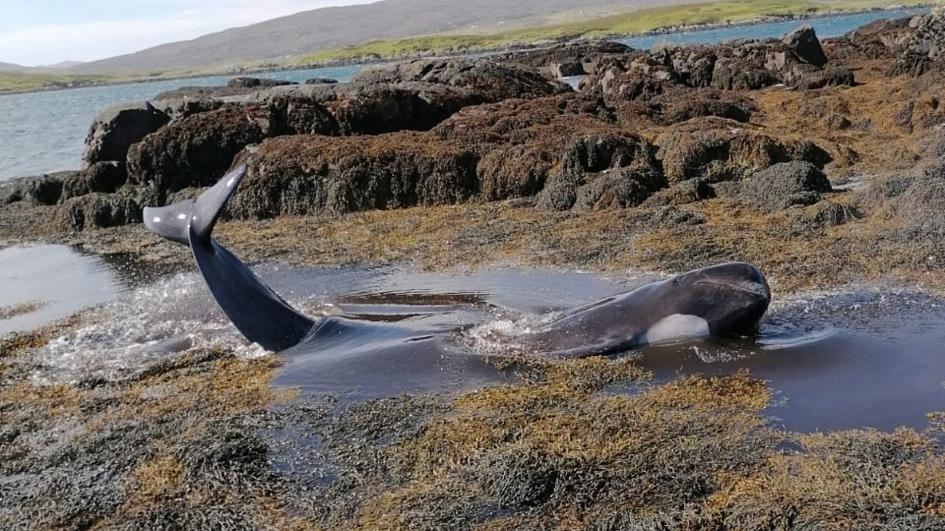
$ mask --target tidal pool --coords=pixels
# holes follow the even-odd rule
[[[501,370],[489,359],[509,355],[516,347],[496,339],[495,330],[521,333],[559,311],[639,286],[659,277],[500,268],[470,272],[428,273],[390,267],[303,268],[267,264],[253,268],[276,291],[309,316],[343,315],[362,324],[355,332],[324,341],[318,350],[298,356],[285,356],[274,385],[298,387],[305,396],[331,395],[347,403],[408,393],[457,392],[514,381],[514,366]],[[922,428],[927,412],[945,410],[945,300],[918,290],[874,288],[803,295],[775,301],[755,336],[651,346],[626,353],[652,372],[655,384],[688,374],[721,375],[745,371],[768,382],[774,397],[766,413],[787,429],[806,431],[869,427],[887,430],[901,425]],[[244,340],[218,309],[196,271],[155,273],[126,260],[105,260],[61,246],[12,247],[0,251],[0,286],[3,306],[39,299],[47,303],[35,312],[0,321],[0,334],[38,326],[86,308],[77,324],[67,328],[31,357],[34,381],[43,383],[125,378],[193,347],[223,347],[249,358],[265,354],[262,349]],[[634,392],[634,388],[612,388],[608,392]]]

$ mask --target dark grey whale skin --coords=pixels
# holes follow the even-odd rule
[[[767,283],[760,271],[749,264],[735,262],[708,267],[644,286],[567,312],[526,337],[524,342],[536,352],[563,357],[578,357],[610,354],[627,350],[651,342],[647,335],[654,326],[680,316],[695,321],[711,335],[725,335],[748,330],[757,325],[769,305],[770,293]],[[160,236],[189,246],[206,283],[220,307],[245,337],[271,351],[285,351],[289,354],[312,350],[358,336],[360,329],[380,326],[340,316],[331,316],[315,321],[299,313],[257,278],[240,260],[211,237],[212,230],[225,204],[235,191],[247,170],[242,164],[193,201],[188,199],[165,207],[145,207],[143,215],[146,227]]]

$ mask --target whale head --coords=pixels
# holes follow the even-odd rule
[[[771,299],[770,290],[765,278],[757,268],[747,263],[734,262],[717,265],[682,274],[665,281],[663,299],[672,302],[666,312],[667,317],[655,324],[647,334],[649,341],[658,340],[657,336],[672,336],[678,327],[703,328],[703,335],[727,335],[746,331],[755,327],[767,309]]]

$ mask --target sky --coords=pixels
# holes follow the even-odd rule
[[[232,27],[242,26],[306,10],[332,6],[371,2],[376,0],[155,0],[126,1],[118,0],[0,0],[0,61],[28,66],[47,65],[69,60],[88,61],[133,52],[163,43],[189,39]]]

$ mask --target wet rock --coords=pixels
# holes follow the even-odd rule
[[[101,161],[92,164],[80,172],[64,180],[60,201],[96,192],[113,193],[126,182],[127,178],[125,164],[114,161]]]
[[[124,161],[130,146],[142,140],[145,136],[158,130],[168,122],[170,118],[147,102],[136,102],[113,106],[99,113],[92,124],[86,139],[83,160],[86,165],[101,161]]]
[[[155,107],[165,114],[172,120],[178,120],[194,114],[211,111],[218,109],[224,105],[222,100],[204,97],[193,98],[187,97],[161,100],[155,101]]]
[[[221,177],[230,166],[235,155],[248,145],[260,142],[267,135],[272,124],[269,112],[259,108],[235,106],[227,106],[217,110],[193,115],[170,124],[132,147],[128,155],[128,166],[129,182],[136,184],[153,184],[164,191],[174,191],[191,186],[208,186]]]
[[[340,213],[371,209],[385,209],[421,205],[451,204],[468,199],[476,192],[476,157],[467,149],[417,133],[404,132],[386,135],[359,137],[327,137],[316,135],[298,135],[267,139],[249,158],[249,172],[236,196],[231,200],[230,211],[238,217],[266,218],[281,215]]]
[[[73,172],[68,171],[49,174],[38,177],[25,180],[20,187],[22,191],[21,195],[35,204],[40,205],[54,205],[59,201],[62,194],[63,186],[63,182],[73,178],[79,172]]]
[[[810,205],[820,200],[822,193],[832,191],[829,181],[815,165],[802,161],[794,161],[785,163],[780,163],[758,172],[741,184],[741,197],[760,210],[771,212],[784,209],[794,205]]]
[[[813,28],[809,25],[805,25],[785,35],[782,41],[787,48],[802,62],[808,64],[820,67],[824,66],[827,62],[827,58]]]
[[[337,84],[338,82],[336,79],[320,77],[313,78],[305,79],[304,84],[307,85],[314,85],[333,84]]]
[[[140,222],[142,205],[133,199],[130,195],[122,193],[110,194],[92,193],[65,200],[56,210],[53,221],[55,227],[66,232],[83,230],[98,227],[111,227]]]
[[[945,11],[936,9],[927,15],[915,17],[909,21],[909,27],[912,31],[891,71],[894,75],[904,75],[919,76],[933,70],[940,70],[945,62]]]
[[[549,72],[553,78],[558,78],[578,76],[585,74],[583,62],[565,62],[563,63],[553,63],[549,65]]]
[[[538,73],[511,65],[488,61],[464,59],[433,59],[412,61],[398,64],[392,67],[376,68],[365,70],[354,78],[355,83],[371,84],[384,83],[423,82],[463,88],[481,95],[485,100],[495,102],[511,98],[522,98],[548,96],[565,92],[571,90],[566,85],[550,82]]]
[[[247,77],[236,77],[231,79],[227,82],[226,87],[231,88],[257,88],[278,86],[287,85],[293,85],[297,83],[291,81],[271,79]]]

